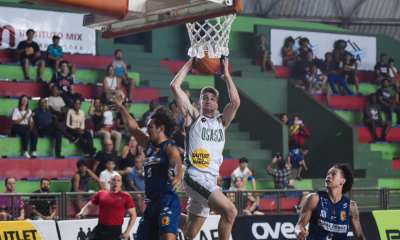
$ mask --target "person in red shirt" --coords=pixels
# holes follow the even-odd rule
[[[97,207],[99,208],[98,225],[93,230],[90,240],[119,240],[121,239],[126,240],[129,238],[129,234],[136,220],[136,212],[132,197],[128,193],[121,191],[122,179],[119,174],[113,174],[111,177],[109,182],[110,186],[110,190],[102,190],[96,193],[90,202],[86,206],[82,208],[81,212],[76,215],[76,218],[79,219],[88,214]],[[127,229],[121,235],[125,212],[126,210],[130,217]]]

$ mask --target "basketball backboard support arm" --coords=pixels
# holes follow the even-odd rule
[[[209,19],[219,16],[242,12],[243,8],[243,0],[129,0],[129,12],[123,20],[119,20],[99,15],[91,14],[85,14],[83,21],[83,26],[93,28],[102,31],[102,37],[108,39],[151,30],[161,28]]]

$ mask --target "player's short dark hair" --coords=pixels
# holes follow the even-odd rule
[[[164,133],[167,138],[171,137],[174,132],[176,127],[176,123],[171,111],[170,110],[163,107],[157,107],[152,113],[150,117],[152,119],[154,119],[154,122],[157,128],[161,126],[162,125],[164,125]]]
[[[389,82],[390,83],[389,79],[388,78],[383,78],[385,79],[382,79],[381,83],[383,87],[385,81]]]
[[[119,52],[123,53],[122,52],[122,50],[120,49],[118,49],[114,51],[114,55],[115,55]]]
[[[309,150],[309,145],[305,144],[304,143],[301,147],[301,150]]]
[[[277,163],[278,169],[284,169],[286,165],[286,161],[282,159],[278,160]]]
[[[208,86],[206,87],[205,87],[201,90],[200,95],[201,96],[206,93],[207,93],[207,92],[212,94],[216,96],[214,97],[216,97],[218,101],[219,95],[219,91],[213,87]]]
[[[309,44],[310,42],[308,38],[301,38],[299,41],[300,47],[306,40]]]
[[[394,59],[393,58],[389,58],[388,63],[389,65],[392,61],[394,64]]]
[[[54,41],[58,39],[59,41],[60,37],[56,35],[55,34],[52,38],[52,41]]]
[[[68,61],[64,60],[62,61],[61,61],[59,66],[61,67],[63,64],[67,64],[68,66]]]
[[[347,163],[338,163],[333,166],[333,168],[341,169],[341,173],[342,177],[346,179],[346,181],[342,189],[342,194],[344,194],[350,191],[354,182],[354,178],[353,173],[351,169],[351,166]]]
[[[34,32],[32,33],[35,34],[35,31],[32,29],[28,29],[26,32],[27,36],[30,32]]]
[[[5,180],[5,185],[6,185],[9,179],[14,179],[15,181],[15,178],[13,177],[7,177]]]
[[[239,163],[244,163],[242,162],[248,163],[249,162],[248,158],[244,157],[243,157],[239,159]]]
[[[42,178],[40,181],[40,186],[43,182],[44,181],[48,181],[50,184],[51,182],[49,178]]]
[[[380,58],[387,55],[385,53],[384,54],[383,52],[380,56]]]
[[[79,168],[84,165],[85,166],[87,167],[88,165],[87,161],[84,159],[82,158],[78,160],[76,164],[77,168]]]

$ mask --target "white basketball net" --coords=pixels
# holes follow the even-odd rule
[[[237,14],[225,15],[227,16],[216,17],[215,20],[211,19],[205,20],[202,24],[198,22],[191,23],[187,23],[186,25],[191,44],[191,46],[188,51],[188,55],[191,57],[203,58],[205,55],[204,51],[208,51],[208,58],[221,57],[221,55],[228,56],[229,54],[228,43],[229,45],[229,36],[232,24]]]

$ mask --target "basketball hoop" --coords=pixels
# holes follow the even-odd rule
[[[229,37],[232,23],[236,17],[236,13],[224,16],[217,17],[214,19],[208,19],[204,21],[204,23],[197,22],[191,23],[186,24],[187,29],[190,40],[191,46],[188,51],[188,55],[191,57],[203,58],[205,55],[205,51],[208,51],[208,58],[221,57],[221,55],[228,56],[229,54],[228,43],[229,45]]]

